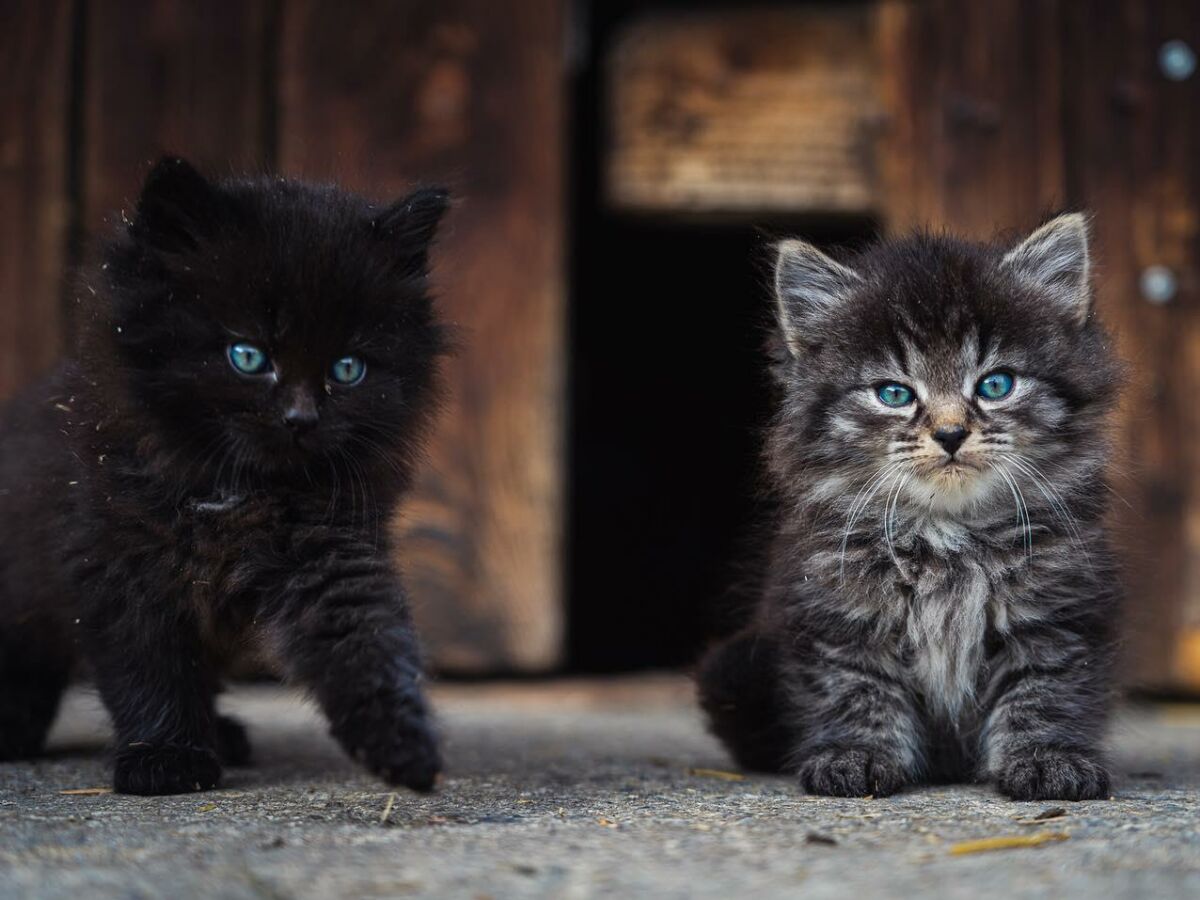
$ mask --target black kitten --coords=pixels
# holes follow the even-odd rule
[[[1086,222],[1079,214],[1055,219],[1010,251],[925,235],[882,244],[843,266],[798,240],[780,244],[776,277],[780,345],[776,365],[783,399],[768,444],[769,471],[781,503],[766,582],[755,622],[707,656],[699,676],[701,698],[716,732],[744,766],[797,773],[807,791],[837,795],[883,795],[924,780],[989,779],[1017,800],[1103,798],[1110,786],[1100,748],[1108,707],[1118,583],[1104,529],[1106,443],[1103,420],[1116,401],[1121,375],[1107,336],[1092,314]]]
[[[407,489],[436,397],[436,369],[446,341],[427,290],[428,248],[448,200],[442,189],[420,190],[384,209],[330,187],[266,178],[209,182],[181,159],[164,159],[149,174],[133,220],[106,246],[102,263],[84,278],[78,351],[51,375],[16,398],[4,413],[0,454],[0,760],[37,755],[77,657],[90,667],[117,730],[115,788],[125,793],[160,794],[212,788],[224,762],[242,762],[250,750],[242,727],[214,711],[222,665],[249,648],[264,653],[315,696],[345,750],[391,783],[429,790],[440,768],[438,748],[421,688],[422,668],[403,587],[392,561],[388,523],[399,495]]]

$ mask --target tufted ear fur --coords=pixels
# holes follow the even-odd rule
[[[220,219],[223,197],[218,188],[206,179],[189,163],[182,158],[167,156],[159,160],[146,177],[130,229],[134,237],[160,250],[179,251],[194,247],[198,239],[211,231]]]
[[[1073,319],[1082,325],[1091,310],[1089,237],[1087,219],[1082,213],[1071,213],[1059,216],[1036,230],[1021,243],[1004,255],[1003,264],[1019,278],[1043,292],[1051,302],[1057,304]]]
[[[781,335],[790,353],[794,356],[800,355],[806,336],[820,325],[821,320],[847,296],[862,279],[856,272],[832,259],[810,244],[799,240],[785,240],[778,245],[775,272],[776,311]]]
[[[418,189],[387,207],[373,219],[372,225],[377,233],[392,243],[398,258],[404,268],[414,274],[425,274],[428,268],[428,254],[439,224],[450,204],[450,195],[448,190],[442,187],[428,187]]]

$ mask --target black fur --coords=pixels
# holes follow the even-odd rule
[[[388,522],[412,475],[437,398],[437,361],[446,349],[446,331],[436,320],[427,284],[428,247],[448,201],[445,191],[425,188],[384,209],[336,189],[268,177],[210,182],[181,159],[163,159],[149,175],[132,221],[106,245],[100,264],[82,276],[78,295],[79,345],[57,370],[9,403],[0,430],[0,760],[39,754],[66,681],[80,660],[90,669],[116,728],[115,787],[122,792],[156,794],[212,788],[221,776],[221,761],[238,765],[251,755],[244,728],[214,711],[222,667],[245,651],[264,655],[316,698],[343,748],[388,781],[421,790],[432,788],[440,766],[438,743],[421,690],[422,667],[404,590],[395,567]],[[234,370],[226,351],[239,339],[266,349],[273,369],[249,377]],[[365,379],[353,387],[331,379],[330,364],[352,353],[366,361]],[[306,410],[308,430],[284,424],[284,414]]]
[[[1119,586],[1104,527],[1107,413],[1116,405],[1121,371],[1091,307],[1086,221],[1064,215],[1010,250],[924,234],[878,245],[842,266],[800,241],[781,244],[776,283],[779,326],[775,366],[783,398],[767,444],[771,486],[779,501],[764,585],[753,624],[711,652],[699,667],[699,695],[715,732],[745,767],[795,773],[809,792],[839,795],[884,795],[919,782],[987,778],[1013,799],[1086,799],[1106,796],[1109,786],[1101,744],[1108,711]],[[1015,376],[1013,393],[997,401],[979,395],[981,378],[997,370]],[[911,387],[912,401],[889,407],[878,392],[892,382]],[[966,429],[961,449],[933,437]]]

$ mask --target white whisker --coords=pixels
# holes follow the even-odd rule
[[[1068,531],[1068,537],[1075,543],[1090,567],[1090,557],[1075,517],[1060,494],[1049,481],[1046,475],[1024,456],[1016,453],[1004,453],[1000,456],[1029,478],[1046,500],[1054,514]]]
[[[883,485],[887,478],[899,472],[899,464],[886,465],[876,473],[859,492],[847,513],[847,522],[841,543],[840,553],[839,580],[844,583],[845,559],[849,538],[858,519],[873,497]],[[863,498],[860,503],[858,497]],[[869,492],[862,496],[870,488]]]

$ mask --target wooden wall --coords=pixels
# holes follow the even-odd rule
[[[352,6],[299,0],[285,5],[280,51],[279,164],[283,171],[336,180],[353,188],[398,195],[414,177],[450,183],[463,201],[452,216],[436,272],[447,314],[464,328],[465,352],[454,362],[451,410],[434,444],[425,478],[405,520],[406,563],[426,634],[443,666],[457,670],[544,669],[558,661],[564,619],[560,591],[564,309],[563,261],[564,78],[561,0],[444,0],[438,3],[377,0]]]
[[[891,233],[926,224],[984,239],[1032,228],[1052,212],[1073,207],[1094,213],[1100,311],[1115,330],[1133,375],[1118,423],[1114,515],[1124,553],[1130,600],[1126,650],[1131,680],[1150,687],[1200,689],[1200,401],[1200,73],[1163,68],[1159,56],[1177,40],[1200,52],[1200,4],[1167,0],[868,0],[747,10],[736,5],[698,12],[648,13],[627,24],[612,52],[607,198],[615,209],[705,220],[721,215],[853,213],[876,219]],[[826,161],[825,147],[836,147],[836,166]],[[1154,277],[1170,298],[1154,295]],[[843,44],[854,33],[873,36]]]
[[[37,3],[0,0],[0,396],[6,396],[54,359],[70,330],[70,297],[62,271],[88,252],[79,236],[109,227],[132,204],[147,168],[161,152],[181,152],[215,175],[266,169],[345,185],[386,200],[419,182],[445,182],[460,196],[435,257],[435,277],[447,316],[462,326],[465,348],[449,367],[452,394],[423,479],[403,521],[404,560],[426,639],[440,668],[460,671],[545,670],[560,659],[563,612],[560,591],[562,414],[564,82],[562,0],[469,0],[327,3],[310,0],[47,0]]]
[[[985,238],[1001,229],[1030,228],[1049,212],[1070,207],[1093,212],[1100,312],[1114,330],[1133,374],[1119,421],[1114,513],[1125,551],[1130,621],[1126,651],[1134,680],[1151,687],[1200,687],[1200,366],[1200,71],[1174,81],[1159,62],[1165,44],[1175,39],[1200,50],[1200,4],[1155,0],[1038,0],[1034,2],[965,3],[954,0],[889,0],[880,7],[881,88],[890,123],[878,152],[884,186],[881,207],[892,229],[919,223],[943,224]],[[1175,281],[1174,293],[1157,303],[1141,283],[1156,272]]]
[[[68,112],[70,107],[72,8],[69,0],[50,0],[36,4],[5,3],[0,30],[0,397],[7,396],[34,373],[48,366],[57,355],[61,344],[61,299],[71,214],[68,185]]]
[[[610,125],[607,141],[605,194],[609,204],[632,212],[677,214],[712,210],[757,215],[797,211],[861,215],[872,211],[876,193],[875,178],[862,157],[873,141],[880,118],[871,6],[851,3],[842,5],[804,4],[766,8],[733,8],[700,12],[656,11],[637,18],[622,30],[606,61]]]
[[[561,581],[564,275],[564,0],[402,0],[336,4],[305,0],[41,0],[0,0],[0,392],[7,395],[55,357],[70,333],[69,292],[62,272],[85,253],[80,238],[129,206],[150,160],[166,150],[186,153],[216,173],[262,167],[345,184],[386,198],[421,180],[447,180],[462,197],[435,260],[446,311],[465,328],[466,349],[451,367],[453,395],[421,486],[404,520],[405,559],[434,656],[446,669],[546,669],[559,661],[564,610]],[[854,212],[899,229],[914,223],[945,225],[978,236],[1031,227],[1056,208],[1086,208],[1094,212],[1101,308],[1134,372],[1119,424],[1118,512],[1131,590],[1130,670],[1144,685],[1200,687],[1200,238],[1200,75],[1164,71],[1159,55],[1172,39],[1200,50],[1200,4],[1157,0],[865,0],[764,15],[766,41],[754,41],[755,18],[731,2],[728,19],[663,16],[632,26],[611,61],[614,122],[608,196],[619,206],[685,214]],[[818,141],[758,158],[738,115],[753,112],[766,145],[801,131],[811,85],[851,85],[814,108],[837,159]],[[704,171],[730,172],[702,139],[711,120],[736,144],[737,190],[709,191]],[[797,109],[782,121],[761,103],[740,102],[756,78]],[[803,150],[804,182],[789,195],[771,164]],[[835,54],[826,40],[779,40],[780,33],[825,34],[863,36]],[[766,188],[745,179],[761,165]],[[846,131],[828,123],[844,107]]]

